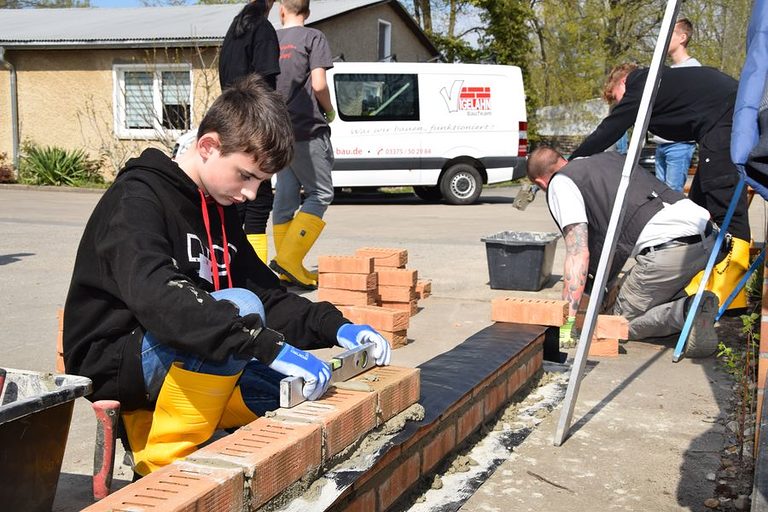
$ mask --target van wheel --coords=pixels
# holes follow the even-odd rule
[[[431,202],[438,201],[442,199],[442,194],[439,186],[414,186],[413,189],[415,194],[421,199],[425,201]]]
[[[464,163],[451,166],[443,175],[440,182],[440,189],[444,198],[447,203],[455,205],[464,205],[474,203],[478,198],[482,190],[482,180],[480,174],[473,166]]]

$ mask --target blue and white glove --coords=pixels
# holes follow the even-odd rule
[[[379,334],[375,329],[368,325],[344,324],[338,329],[337,336],[338,345],[348,350],[355,348],[366,342],[373,342],[375,345],[373,352],[374,359],[377,365],[384,366],[389,364],[391,355],[391,349],[388,341]]]
[[[329,365],[310,353],[297,348],[286,343],[269,366],[272,369],[287,376],[301,377],[304,381],[302,393],[306,400],[316,400],[324,394],[330,382],[331,370]]]

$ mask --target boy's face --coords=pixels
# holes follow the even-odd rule
[[[255,199],[257,190],[262,181],[269,180],[272,176],[261,171],[251,155],[241,152],[234,152],[225,156],[221,154],[218,134],[213,133],[204,135],[198,142],[202,162],[198,172],[199,180],[199,186],[218,203],[224,206]]]

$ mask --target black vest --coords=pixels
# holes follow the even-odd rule
[[[587,290],[591,288],[605,239],[612,210],[617,195],[625,156],[615,152],[604,152],[585,158],[573,160],[560,170],[559,174],[569,177],[576,184],[584,199],[588,224],[589,274]],[[640,234],[650,219],[663,208],[663,203],[672,204],[686,197],[681,193],[673,190],[642,167],[636,166],[631,175],[624,204],[624,217],[620,227],[614,255],[607,282],[610,283],[617,275],[631,254]]]

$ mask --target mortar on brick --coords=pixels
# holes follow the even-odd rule
[[[378,461],[379,452],[387,448],[387,443],[398,433],[402,430],[408,421],[421,421],[424,417],[424,408],[419,404],[415,404],[410,407],[361,438],[345,450],[335,456],[325,464],[321,471],[290,486],[283,492],[258,509],[259,512],[271,512],[277,510],[295,510],[304,512],[308,509],[323,509],[320,502],[324,499],[325,493],[331,501],[327,504],[332,503],[338,496],[329,490],[338,491],[340,486],[331,476],[348,471],[364,471]]]

